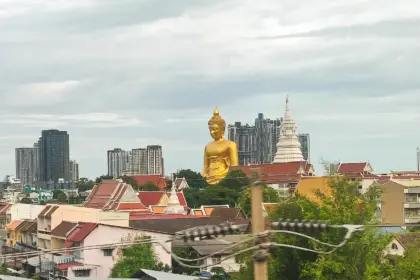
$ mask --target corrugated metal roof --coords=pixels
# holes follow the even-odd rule
[[[157,271],[142,269],[143,272],[148,275],[157,279],[158,280],[199,280],[200,278],[201,277],[195,276],[191,276],[175,274],[158,271]]]
[[[80,242],[84,240],[97,226],[97,224],[95,223],[79,223],[77,227],[70,233],[69,234],[67,238],[67,241],[74,242]]]
[[[64,221],[63,221],[51,231],[51,235],[54,236],[65,238],[72,230],[72,229],[76,227],[77,224],[75,223]]]

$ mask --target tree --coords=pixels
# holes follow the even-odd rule
[[[29,197],[25,197],[21,199],[20,202],[20,203],[27,204],[33,204],[33,202]]]
[[[251,187],[247,187],[242,193],[239,199],[239,205],[242,209],[246,215],[251,216]],[[264,185],[263,190],[263,202],[270,203],[275,203],[279,202],[280,197],[278,191],[270,187]]]
[[[270,251],[271,255],[268,266],[269,272],[269,279],[288,280],[301,280],[305,279],[324,280],[334,279],[347,280],[353,279],[364,280],[394,279],[385,277],[389,275],[390,268],[389,263],[383,260],[383,254],[385,247],[389,242],[389,236],[381,235],[374,229],[366,229],[353,235],[348,243],[331,254],[323,255],[286,248],[275,248]],[[294,198],[282,202],[273,215],[273,219],[281,218],[315,220],[313,219],[329,220],[335,224],[370,224],[375,223],[375,212],[377,204],[378,189],[374,186],[365,194],[361,194],[358,190],[358,182],[351,182],[343,178],[331,178],[330,184],[330,196],[316,191],[316,196],[320,199],[320,203],[316,203],[298,195]],[[298,246],[315,250],[327,250],[326,246],[318,245],[306,239],[284,234],[276,234],[273,238],[276,243],[280,243]],[[344,239],[344,232],[340,230],[331,230],[331,232],[310,234],[315,238],[327,243],[338,244]],[[249,256],[242,258],[243,265],[241,269],[241,279],[252,279],[252,264]]]
[[[90,190],[94,187],[95,183],[94,181],[90,180],[87,178],[80,178],[77,187],[78,185],[78,190],[79,192],[83,192],[89,190]]]
[[[119,260],[115,264],[111,270],[110,278],[131,278],[131,276],[137,272],[142,269],[146,269],[162,271],[170,271],[170,267],[159,262],[156,254],[151,244],[152,243],[145,243],[143,244],[138,244],[128,247],[122,248],[119,254]],[[146,240],[151,238],[149,237],[142,238],[137,238],[137,240]]]
[[[53,199],[58,199],[59,195],[65,193],[63,191],[59,190],[53,190]]]
[[[225,178],[218,184],[225,187],[236,189],[240,189],[239,190],[247,187],[250,185],[250,181],[246,174],[242,171],[242,170],[238,169],[237,170],[233,170],[229,172]]]
[[[107,175],[102,175],[98,177],[97,177],[95,181],[98,185],[100,183],[104,180],[111,179],[113,179],[113,176]]]
[[[209,185],[202,191],[203,196],[201,200],[201,205],[223,205],[227,204],[231,206],[231,207],[235,207],[237,203],[238,198],[239,198],[241,193],[236,189],[229,188],[218,184],[213,185]]]
[[[185,178],[190,188],[202,188],[208,185],[207,183],[201,175],[200,173],[193,171],[190,169],[185,169],[181,170],[177,173],[174,175],[178,178]]]
[[[151,182],[147,182],[143,185],[139,185],[138,189],[141,191],[159,191],[159,188],[153,183]]]
[[[58,195],[57,200],[60,202],[67,202],[67,195],[63,192],[62,192]]]
[[[122,179],[124,183],[130,184],[133,188],[133,189],[137,190],[139,187],[138,181],[129,176],[123,176],[119,178]]]

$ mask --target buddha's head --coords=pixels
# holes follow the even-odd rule
[[[226,124],[225,120],[220,116],[219,111],[216,107],[214,110],[214,112],[212,117],[208,122],[209,129],[210,131],[210,135],[211,135],[213,139],[217,140],[223,137],[224,135]]]

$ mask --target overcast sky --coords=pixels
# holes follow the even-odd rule
[[[385,0],[315,0],[114,0],[0,0],[0,176],[15,174],[14,148],[31,145],[38,139],[41,130],[55,128],[69,131],[70,136],[71,158],[80,162],[80,176],[96,177],[107,172],[106,151],[116,147],[127,149],[143,147],[149,144],[163,145],[166,172],[172,172],[179,168],[201,170],[204,145],[211,140],[206,123],[216,105],[228,123],[239,121],[252,123],[259,112],[270,118],[283,116],[286,94],[290,94],[291,112],[298,125],[298,132],[311,134],[311,157],[320,174],[319,160],[370,161],[376,172],[416,169],[415,150],[420,141],[420,12],[418,0],[389,1]]]

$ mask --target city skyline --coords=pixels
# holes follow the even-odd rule
[[[256,1],[180,0],[176,5],[156,0],[151,2],[131,1],[117,4],[104,1],[73,2],[68,5],[56,5],[44,0],[32,5],[23,5],[18,1],[9,4],[7,14],[0,15],[2,78],[0,85],[0,171],[3,175],[15,173],[15,147],[31,146],[40,129],[54,128],[68,131],[71,136],[71,155],[80,165],[80,176],[92,178],[107,173],[106,151],[116,146],[126,150],[158,142],[165,151],[165,174],[185,167],[201,172],[204,146],[211,140],[206,123],[217,105],[228,124],[238,120],[250,123],[260,111],[268,118],[283,116],[286,93],[290,95],[292,113],[300,131],[311,135],[311,159],[317,173],[321,173],[320,159],[348,162],[369,161],[377,173],[393,170],[414,170],[416,166],[416,148],[420,143],[419,127],[420,83],[416,75],[420,50],[415,42],[420,36],[416,21],[420,16],[416,0],[402,0],[397,10],[392,3],[377,1],[334,3],[322,1],[317,6],[285,1],[263,0],[264,5]]]

